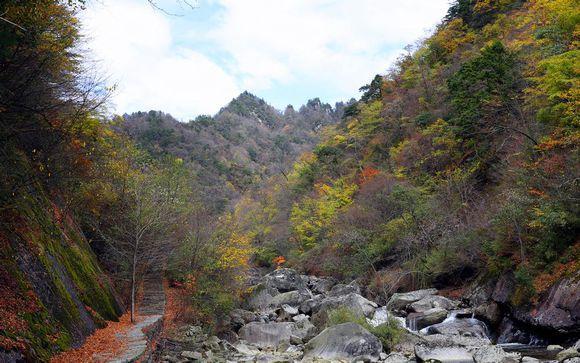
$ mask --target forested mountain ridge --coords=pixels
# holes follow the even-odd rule
[[[345,106],[342,102],[332,106],[314,98],[296,112],[291,105],[282,113],[250,93],[244,92],[224,107],[214,116],[200,116],[186,123],[179,122],[167,114],[155,111],[139,112],[123,116],[117,128],[137,143],[137,145],[157,157],[169,155],[183,159],[195,173],[208,202],[221,212],[227,203],[235,199],[250,188],[259,186],[260,181],[273,175],[287,173],[298,155],[312,148],[319,139],[321,128],[338,122],[341,118]]]

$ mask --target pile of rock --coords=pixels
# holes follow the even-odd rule
[[[234,309],[223,323],[226,329],[221,338],[205,336],[199,328],[192,328],[192,333],[185,340],[195,343],[187,350],[177,350],[165,349],[162,359],[169,362],[193,361],[240,362],[316,362],[320,361],[405,363],[410,362],[461,362],[490,363],[494,362],[513,363],[522,361],[521,354],[505,352],[501,346],[493,345],[489,337],[486,324],[475,318],[475,311],[457,301],[438,295],[434,288],[393,295],[385,306],[381,307],[362,296],[360,288],[356,282],[341,284],[333,279],[301,275],[291,269],[279,269],[265,276],[250,290],[242,309]],[[338,308],[348,310],[349,315],[365,320],[373,327],[396,319],[403,329],[403,336],[390,354],[384,353],[381,341],[361,325],[351,322],[330,326],[329,313]],[[568,363],[575,362],[574,352],[568,350],[562,360]],[[529,357],[525,357],[525,361],[532,362]]]

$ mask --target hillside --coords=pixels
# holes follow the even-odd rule
[[[365,93],[337,126],[330,129],[311,153],[304,153],[287,180],[274,177],[269,185],[242,202],[253,218],[239,220],[258,245],[257,260],[271,266],[276,255],[309,273],[363,281],[368,295],[385,302],[391,293],[432,286],[466,296],[476,286],[501,286],[507,296],[494,303],[512,317],[493,327],[501,335],[513,322],[533,327],[536,334],[574,334],[578,332],[578,292],[572,284],[559,302],[552,302],[557,284],[578,279],[579,233],[578,184],[578,8],[573,1],[457,1],[434,34],[416,45],[413,52],[400,58],[391,72],[377,77],[364,88]],[[552,314],[553,318],[538,318]]]
[[[155,111],[139,112],[124,116],[118,127],[122,132],[135,141],[137,145],[156,157],[170,155],[183,159],[197,176],[200,187],[207,200],[219,211],[250,188],[259,186],[262,180],[273,175],[287,173],[292,164],[300,154],[311,149],[319,139],[321,128],[336,123],[341,119],[345,105],[339,102],[333,107],[316,99],[310,101],[296,111],[291,105],[282,112],[278,111],[261,99],[245,91],[224,107],[215,116],[199,116],[194,120],[184,123],[179,122],[167,114]]]

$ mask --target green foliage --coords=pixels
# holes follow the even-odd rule
[[[374,101],[381,100],[382,93],[383,79],[382,75],[376,75],[373,79],[370,84],[360,87],[359,91],[364,92],[360,100],[365,103],[368,103]]]
[[[256,249],[254,256],[254,263],[261,267],[273,267],[273,262],[276,257],[280,256],[279,252],[271,246],[267,246]]]
[[[331,185],[327,184],[322,184],[317,187],[318,198],[307,197],[293,206],[290,218],[294,235],[300,248],[304,250],[310,249],[322,241],[324,237],[326,227],[340,209],[352,203],[352,197],[357,188],[356,185],[349,184],[345,179],[337,179]]]
[[[540,62],[538,67],[542,75],[535,78],[535,87],[531,89],[531,92],[536,95],[539,103],[543,106],[537,113],[539,121],[547,122],[564,127],[580,127],[580,122],[578,105],[580,102],[580,71],[578,65],[580,62],[580,50],[574,50],[559,55],[548,58]]]
[[[493,128],[498,121],[496,117],[490,120],[488,115],[498,111],[505,113],[515,96],[514,95],[517,90],[519,77],[516,66],[516,58],[501,42],[496,41],[482,49],[481,55],[470,60],[463,64],[459,70],[448,79],[447,84],[449,89],[453,114],[450,123],[458,128],[460,135],[471,137],[478,136],[486,127]]]

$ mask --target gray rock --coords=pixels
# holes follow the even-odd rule
[[[412,312],[424,312],[433,308],[441,308],[447,310],[457,309],[459,305],[459,302],[453,301],[445,297],[437,295],[431,295],[423,298],[409,305]]]
[[[241,328],[239,334],[240,338],[251,344],[261,348],[276,348],[280,343],[285,342],[290,343],[291,336],[295,336],[303,340],[308,340],[316,334],[316,327],[308,320],[302,320],[298,322],[275,322],[263,323],[253,322],[248,324]]]
[[[563,349],[565,348],[560,345],[548,345],[546,349],[549,351],[558,351],[565,350]]]
[[[202,353],[197,352],[193,351],[185,351],[181,352],[181,354],[182,357],[195,360],[199,360],[199,361],[203,360],[203,356]]]
[[[272,299],[279,294],[278,290],[265,284],[266,283],[262,283],[252,287],[249,295],[245,301],[245,305],[251,310],[261,310],[268,307],[272,305]]]
[[[258,320],[257,314],[251,311],[246,310],[242,309],[233,309],[229,315],[232,326],[237,326],[237,330],[242,326],[250,322]]]
[[[532,325],[546,329],[550,329],[556,332],[580,333],[580,272],[573,276],[561,280],[553,285],[545,296],[540,302],[538,306],[526,311],[514,309],[513,314],[516,319]]]
[[[521,363],[540,363],[541,361],[539,359],[531,357],[527,357],[527,356],[522,358]]]
[[[326,329],[307,343],[305,347],[305,358],[311,358],[334,359],[338,360],[342,359],[347,360],[365,358],[373,360],[377,360],[382,350],[382,345],[378,338],[373,335],[356,323],[343,323]]]
[[[432,348],[421,346],[415,346],[415,354],[417,358],[418,362],[427,362],[450,363],[473,363],[474,361],[472,354],[468,352],[465,348],[452,347],[438,348]]]
[[[162,361],[164,361],[172,363],[177,363],[181,361],[181,360],[173,356],[169,355],[164,355],[161,357]]]
[[[565,359],[562,363],[580,363],[580,357],[572,357],[574,358]]]
[[[502,315],[499,307],[497,303],[493,302],[487,302],[482,304],[481,304],[474,309],[474,314],[476,318],[480,318],[489,323],[496,326],[501,322]]]
[[[576,348],[572,347],[561,351],[556,355],[556,359],[560,362],[564,361],[567,359],[575,358],[576,357],[580,357],[580,353],[579,352]]]
[[[300,312],[304,313],[305,314],[312,314],[317,312],[320,306],[320,305],[324,299],[324,295],[317,295],[313,297],[302,302],[299,307]]]
[[[483,338],[479,337],[456,335],[452,335],[435,334],[431,335],[427,335],[421,336],[422,342],[417,344],[432,347],[457,347],[474,348],[491,345],[491,342],[489,338]]]
[[[418,313],[412,313],[407,316],[406,321],[407,325],[410,329],[415,331],[420,330],[426,327],[437,324],[442,322],[446,319],[447,315],[447,310],[440,308],[434,308]]]
[[[299,307],[301,303],[311,298],[306,293],[298,291],[290,291],[288,292],[282,293],[273,297],[272,298],[269,303],[269,307],[276,308],[280,307],[283,305],[287,305]]]
[[[347,295],[326,298],[321,302],[317,312],[312,316],[312,321],[317,327],[322,328],[326,326],[329,315],[330,312],[339,308],[348,310],[356,317],[360,317],[360,318],[372,316],[375,310],[376,304],[355,293],[351,293]]]
[[[449,336],[457,335],[469,337],[482,338],[488,337],[487,328],[484,323],[476,319],[457,319],[455,320],[449,321],[433,325],[427,328],[427,334],[441,334]]]
[[[248,345],[243,342],[239,342],[233,346],[240,353],[247,356],[252,356],[257,354],[260,352],[256,348],[248,346]]]
[[[367,318],[367,321],[371,326],[376,327],[382,324],[389,322],[389,319],[390,315],[385,306],[380,308],[376,309],[371,319]]]
[[[385,357],[380,359],[383,359],[383,363],[409,363],[410,361],[407,357],[400,353],[396,352],[387,355],[383,353]]]
[[[264,276],[264,281],[267,285],[276,289],[280,292],[286,292],[296,290],[306,290],[307,288],[306,282],[303,279],[295,270],[287,268],[283,268],[274,271]]]
[[[255,346],[264,348],[265,347],[269,347],[274,348],[284,341],[288,342],[293,332],[294,323],[287,322],[279,323],[274,322],[264,323],[252,322],[242,327],[239,332],[240,338]]]
[[[520,357],[519,353],[508,353],[503,350],[500,346],[494,345],[490,345],[486,346],[483,346],[471,349],[471,353],[472,353],[476,363],[518,363],[521,357]]]
[[[308,285],[312,292],[316,294],[325,294],[329,292],[332,288],[337,283],[335,279],[331,278],[319,278],[313,276],[309,278]]]
[[[359,285],[354,281],[349,284],[338,284],[332,287],[332,288],[329,293],[328,291],[328,296],[339,296],[346,295],[352,293],[358,294],[360,295],[361,293]]]
[[[310,339],[316,335],[317,331],[316,327],[307,319],[303,319],[295,322],[293,328],[293,334],[298,337],[304,341],[306,341]]]
[[[427,296],[434,295],[438,292],[436,289],[431,288],[431,289],[418,290],[405,293],[396,293],[392,295],[387,304],[387,308],[390,310],[399,310],[404,308],[408,305],[420,300]]]
[[[309,318],[308,316],[303,314],[298,314],[300,315],[293,316],[292,319],[295,323],[296,322],[303,320],[309,320]]]
[[[509,302],[510,297],[512,296],[515,289],[516,284],[514,275],[510,272],[503,274],[497,282],[495,287],[493,291],[492,297],[493,301],[504,304]]]
[[[277,321],[289,321],[293,319],[291,318],[299,313],[298,308],[285,304],[283,304],[280,309],[277,310],[277,314],[278,316],[276,320]]]

